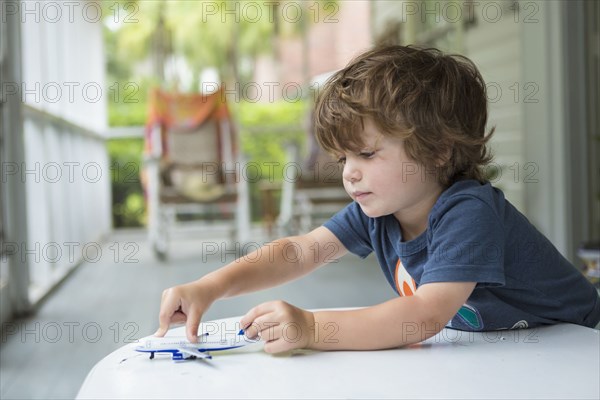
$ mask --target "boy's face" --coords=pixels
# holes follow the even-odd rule
[[[392,214],[402,223],[412,224],[424,218],[425,223],[429,212],[442,191],[433,171],[427,172],[425,167],[412,160],[406,155],[401,139],[394,138],[382,135],[371,120],[365,119],[363,133],[365,148],[357,153],[348,151],[340,153],[339,158],[344,165],[342,178],[345,189],[352,198],[358,203],[365,214],[370,217],[377,217]]]

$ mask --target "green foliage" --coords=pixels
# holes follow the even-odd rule
[[[107,147],[110,159],[110,163],[112,188],[112,209],[113,225],[115,228],[128,227],[139,227],[144,225],[145,205],[142,187],[140,177],[140,166],[142,165],[143,143],[143,139],[139,138],[129,139],[113,139],[107,141]]]
[[[235,58],[252,57],[270,50],[273,33],[273,25],[267,17],[269,10],[266,2],[252,2],[252,15],[245,15],[244,9],[249,12],[244,2],[218,1],[169,1],[165,11],[167,27],[172,34],[173,47],[175,52],[183,54],[194,70],[198,71],[206,67],[214,67],[218,69],[226,81],[231,75],[231,63]],[[254,19],[255,14],[263,17]]]
[[[108,112],[109,126],[143,126],[146,122],[147,116],[148,98],[149,88],[154,85],[152,80],[148,78],[146,79],[132,79],[109,82],[108,92]]]
[[[105,88],[108,110],[108,126],[139,126],[145,124],[147,112],[147,101],[149,89],[159,84],[153,78],[134,76],[134,59],[129,56],[121,55],[124,51],[119,43],[123,35],[120,30],[116,31],[106,28],[104,32],[104,42],[106,58],[107,83]],[[105,15],[113,15],[116,5],[111,2],[111,7]]]
[[[244,2],[210,1],[198,0],[194,1],[162,0],[160,1],[139,1],[131,3],[124,3],[120,11],[120,23],[114,32],[105,33],[105,38],[113,36],[111,51],[106,53],[118,62],[109,61],[109,67],[124,70],[119,64],[131,65],[148,58],[158,50],[153,46],[161,33],[157,31],[162,18],[164,47],[160,51],[159,57],[165,57],[173,53],[182,56],[194,72],[198,72],[207,67],[213,67],[219,70],[223,79],[228,80],[233,76],[232,63],[244,59],[252,60],[259,54],[271,51],[274,25],[268,17],[270,12],[268,3],[253,2],[251,16],[240,15],[248,6]],[[117,5],[113,4],[106,14],[114,19]],[[252,19],[256,14],[262,18]]]
[[[242,149],[248,160],[261,166],[262,179],[272,182],[281,180],[284,164],[289,161],[286,157],[286,146],[292,144],[302,146],[305,141],[305,132],[304,123],[307,112],[307,101],[290,102],[281,100],[273,103],[243,103],[236,110],[241,127],[240,138]]]
[[[264,206],[265,200],[264,185],[276,185],[282,181],[284,167],[287,161],[286,146],[293,143],[302,147],[306,137],[303,124],[306,118],[308,104],[306,101],[288,102],[282,100],[272,103],[256,103],[244,102],[234,105],[232,112],[237,116],[241,129],[240,136],[241,148],[249,163],[247,169],[250,176],[249,185],[252,221],[260,221],[265,214]],[[273,205],[270,205],[276,209],[269,211],[273,215],[278,215],[279,193],[273,192]],[[260,176],[254,176],[255,171],[259,171]]]

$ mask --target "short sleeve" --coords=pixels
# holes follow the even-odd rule
[[[353,202],[336,214],[329,220],[324,223],[324,226],[334,234],[350,252],[357,255],[362,258],[367,257],[373,250],[369,234],[369,218],[360,210],[360,206],[357,203]]]
[[[505,240],[504,235],[503,220],[493,205],[477,197],[469,195],[460,195],[452,197],[434,209],[430,216],[430,224],[428,232],[428,259],[425,265],[421,279],[420,284],[435,282],[477,282],[479,286],[497,286],[505,284],[504,263]]]

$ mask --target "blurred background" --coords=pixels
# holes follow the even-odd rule
[[[491,181],[576,265],[597,283],[598,254],[594,243],[600,239],[599,95],[600,91],[600,7],[597,1],[462,0],[458,1],[181,1],[9,1],[0,3],[0,323],[0,396],[4,398],[73,398],[91,366],[111,351],[154,331],[162,289],[194,279],[282,235],[299,233],[315,227],[349,201],[341,189],[338,167],[316,148],[311,132],[311,107],[326,78],[358,54],[378,44],[418,44],[465,55],[475,62],[487,83],[490,110],[489,125],[497,127],[491,145],[495,157],[487,172]],[[204,320],[241,315],[258,302],[281,298],[305,308],[371,305],[394,296],[374,260],[348,257],[302,280],[275,289],[214,304]]]

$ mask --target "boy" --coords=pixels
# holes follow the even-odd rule
[[[374,251],[385,275],[399,297],[375,306],[356,310],[310,312],[280,301],[264,303],[250,310],[240,322],[247,336],[265,339],[265,351],[275,353],[297,348],[363,350],[392,348],[426,340],[445,327],[473,331],[524,328],[566,322],[592,327],[600,321],[600,300],[594,287],[506,199],[484,179],[483,168],[491,159],[486,144],[494,130],[486,134],[487,106],[485,84],[474,64],[464,57],[445,55],[434,49],[395,46],[378,48],[361,55],[329,80],[315,106],[315,125],[318,142],[343,164],[343,185],[354,202],[313,232],[273,242],[269,248],[239,260],[190,283],[163,291],[158,336],[163,336],[171,323],[185,322],[188,339],[195,342],[201,314],[217,299],[270,287],[299,277],[350,251],[364,258]],[[284,329],[293,323],[300,335],[295,341],[286,340]],[[335,340],[321,340],[335,327]]]

